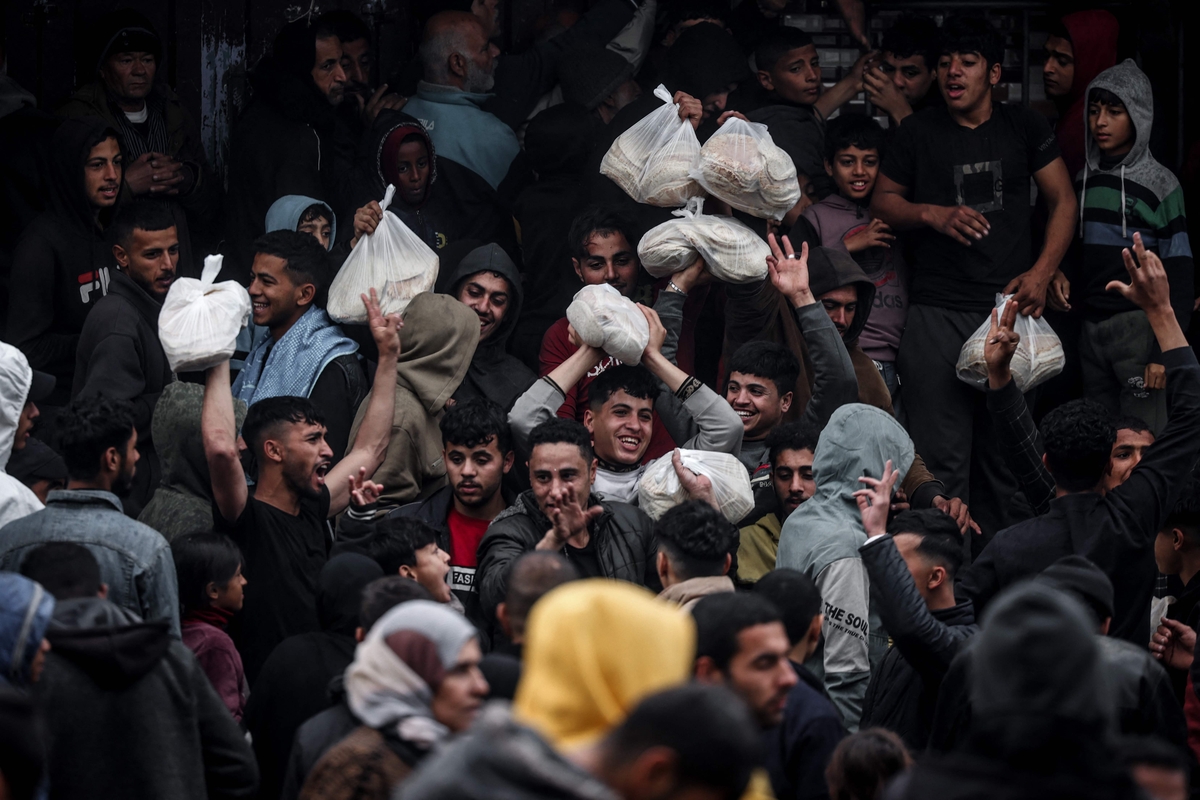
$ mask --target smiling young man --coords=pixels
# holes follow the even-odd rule
[[[135,410],[135,425],[140,432],[138,447],[141,457],[141,467],[126,505],[126,513],[136,518],[157,487],[161,476],[158,458],[151,436],[153,413],[162,390],[175,379],[158,338],[158,315],[167,294],[176,277],[179,258],[179,239],[172,210],[164,203],[140,199],[122,208],[114,224],[112,254],[118,268],[110,273],[109,293],[99,301],[83,326],[77,351],[73,397],[101,395],[131,402]]]
[[[208,370],[200,428],[212,481],[215,527],[231,535],[243,550],[246,578],[255,586],[240,619],[239,646],[251,682],[273,647],[289,635],[318,629],[315,601],[317,577],[328,556],[333,541],[327,519],[341,513],[349,504],[352,481],[373,474],[381,464],[388,449],[396,392],[396,362],[400,347],[398,316],[382,316],[374,290],[366,302],[370,329],[379,352],[379,363],[370,398],[365,402],[362,422],[349,452],[334,466],[332,451],[324,437],[326,430],[319,411],[309,399],[292,396],[271,397],[252,404],[240,432],[253,463],[254,491],[249,492],[239,453],[228,361]],[[306,239],[320,251],[313,238],[293,233]]]
[[[336,462],[346,451],[355,414],[367,393],[366,375],[357,355],[358,346],[324,312],[326,292],[332,276],[328,255],[314,236],[290,230],[279,230],[266,234],[256,242],[249,290],[254,324],[260,327],[244,365],[232,385],[233,395],[250,406],[264,399],[281,396],[306,397],[312,401],[327,428],[328,442]]]
[[[494,619],[497,606],[505,600],[510,567],[522,554],[536,550],[559,551],[577,568],[581,577],[623,580],[658,591],[662,589],[656,570],[656,547],[652,522],[640,509],[626,503],[602,498],[592,491],[598,468],[588,431],[577,422],[550,417],[529,433],[529,468],[531,489],[521,494],[511,506],[494,519],[479,546],[476,579],[483,611],[488,619]]]
[[[603,498],[636,504],[639,479],[654,461],[644,462],[654,434],[656,408],[664,425],[679,433],[683,448],[738,454],[742,442],[743,426],[738,414],[714,392],[676,366],[662,351],[668,332],[655,311],[639,305],[650,326],[650,338],[639,366],[617,365],[604,370],[591,384],[583,422],[591,435],[598,463],[594,489]],[[554,417],[566,394],[562,387],[575,385],[607,357],[601,349],[584,345],[519,397],[508,417],[517,441],[525,440],[536,426]]]
[[[910,304],[896,363],[906,396],[905,413],[914,442],[932,472],[945,482],[948,495],[967,501],[988,536],[1029,512],[1012,502],[1017,486],[1001,459],[1001,448],[986,416],[986,397],[957,379],[953,366],[964,342],[986,319],[999,292],[1013,294],[1022,314],[1041,317],[1048,286],[1071,241],[1078,207],[1053,134],[1043,117],[1021,105],[993,103],[992,88],[1002,77],[1003,44],[998,32],[984,19],[959,17],[945,23],[937,76],[945,104],[908,117],[889,143],[871,205],[871,214],[897,231],[906,231],[912,246]],[[1031,188],[1035,184],[1049,211],[1044,244],[1036,256],[1031,242]]]

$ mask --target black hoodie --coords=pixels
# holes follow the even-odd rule
[[[46,636],[52,648],[36,693],[49,733],[49,774],[53,776],[54,797],[164,797],[201,800],[214,797],[254,797],[259,775],[249,746],[192,653],[181,642],[170,637],[166,621],[142,622],[137,616],[98,597],[60,601]]]
[[[103,209],[98,219],[84,189],[84,166],[92,148],[117,133],[97,119],[73,119],[64,121],[52,136],[51,208],[36,219],[23,234],[14,256],[6,340],[18,346],[26,355],[32,368],[55,375],[57,383],[46,404],[59,407],[69,400],[74,375],[78,338],[91,307],[108,292],[110,266],[114,264],[110,246],[104,233],[117,208]]]
[[[461,285],[468,277],[484,271],[497,273],[504,277],[510,288],[509,304],[503,319],[488,338],[480,342],[473,357],[466,377],[453,396],[456,401],[461,402],[477,397],[485,397],[496,403],[507,412],[537,377],[524,363],[507,353],[507,341],[517,323],[523,299],[522,281],[515,264],[497,244],[481,244],[470,240],[457,243],[443,254],[437,289],[441,292],[456,296]]]

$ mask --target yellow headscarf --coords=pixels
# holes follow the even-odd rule
[[[536,604],[528,620],[523,672],[513,705],[516,718],[534,728],[558,749],[569,749],[592,743],[620,723],[643,697],[688,681],[693,667],[696,629],[690,615],[680,614],[677,607],[658,600],[648,590],[626,583],[602,579],[575,581],[550,592]]]

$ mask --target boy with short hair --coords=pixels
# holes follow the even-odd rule
[[[742,447],[739,457],[753,477],[759,469],[767,463],[767,437],[775,426],[779,424],[791,407],[795,385],[800,373],[800,365],[794,354],[785,346],[771,342],[753,341],[745,344],[734,353],[729,363],[729,376],[726,384],[725,398],[742,421],[744,429]]]
[[[1105,290],[1110,281],[1124,279],[1123,248],[1132,247],[1132,234],[1140,232],[1146,247],[1158,255],[1167,271],[1173,308],[1182,328],[1186,330],[1191,310],[1193,284],[1192,259],[1182,190],[1176,177],[1154,159],[1149,150],[1153,112],[1152,89],[1148,77],[1129,59],[1099,74],[1088,87],[1086,164],[1075,180],[1080,199],[1079,234],[1083,241],[1084,284],[1081,288],[1085,318],[1080,347],[1085,392],[1115,413],[1139,415],[1158,434],[1166,422],[1165,373],[1146,314],[1119,295]]]
[[[849,252],[876,288],[875,299],[867,321],[859,337],[859,344],[879,370],[892,396],[895,407],[899,385],[894,364],[905,323],[907,303],[907,270],[902,247],[896,246],[896,238],[887,224],[871,217],[869,207],[884,149],[884,131],[874,119],[865,116],[845,114],[832,121],[827,128],[824,168],[838,190],[805,210],[803,216],[812,226],[822,246]]]

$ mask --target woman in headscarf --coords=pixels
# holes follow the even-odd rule
[[[309,775],[300,794],[301,800],[368,800],[389,800],[395,787],[404,781],[418,764],[435,746],[469,727],[478,714],[489,688],[478,666],[482,656],[476,628],[460,614],[437,602],[418,600],[399,605],[379,620],[357,649],[354,662],[346,669],[345,682],[348,706],[363,724],[325,754]]]

